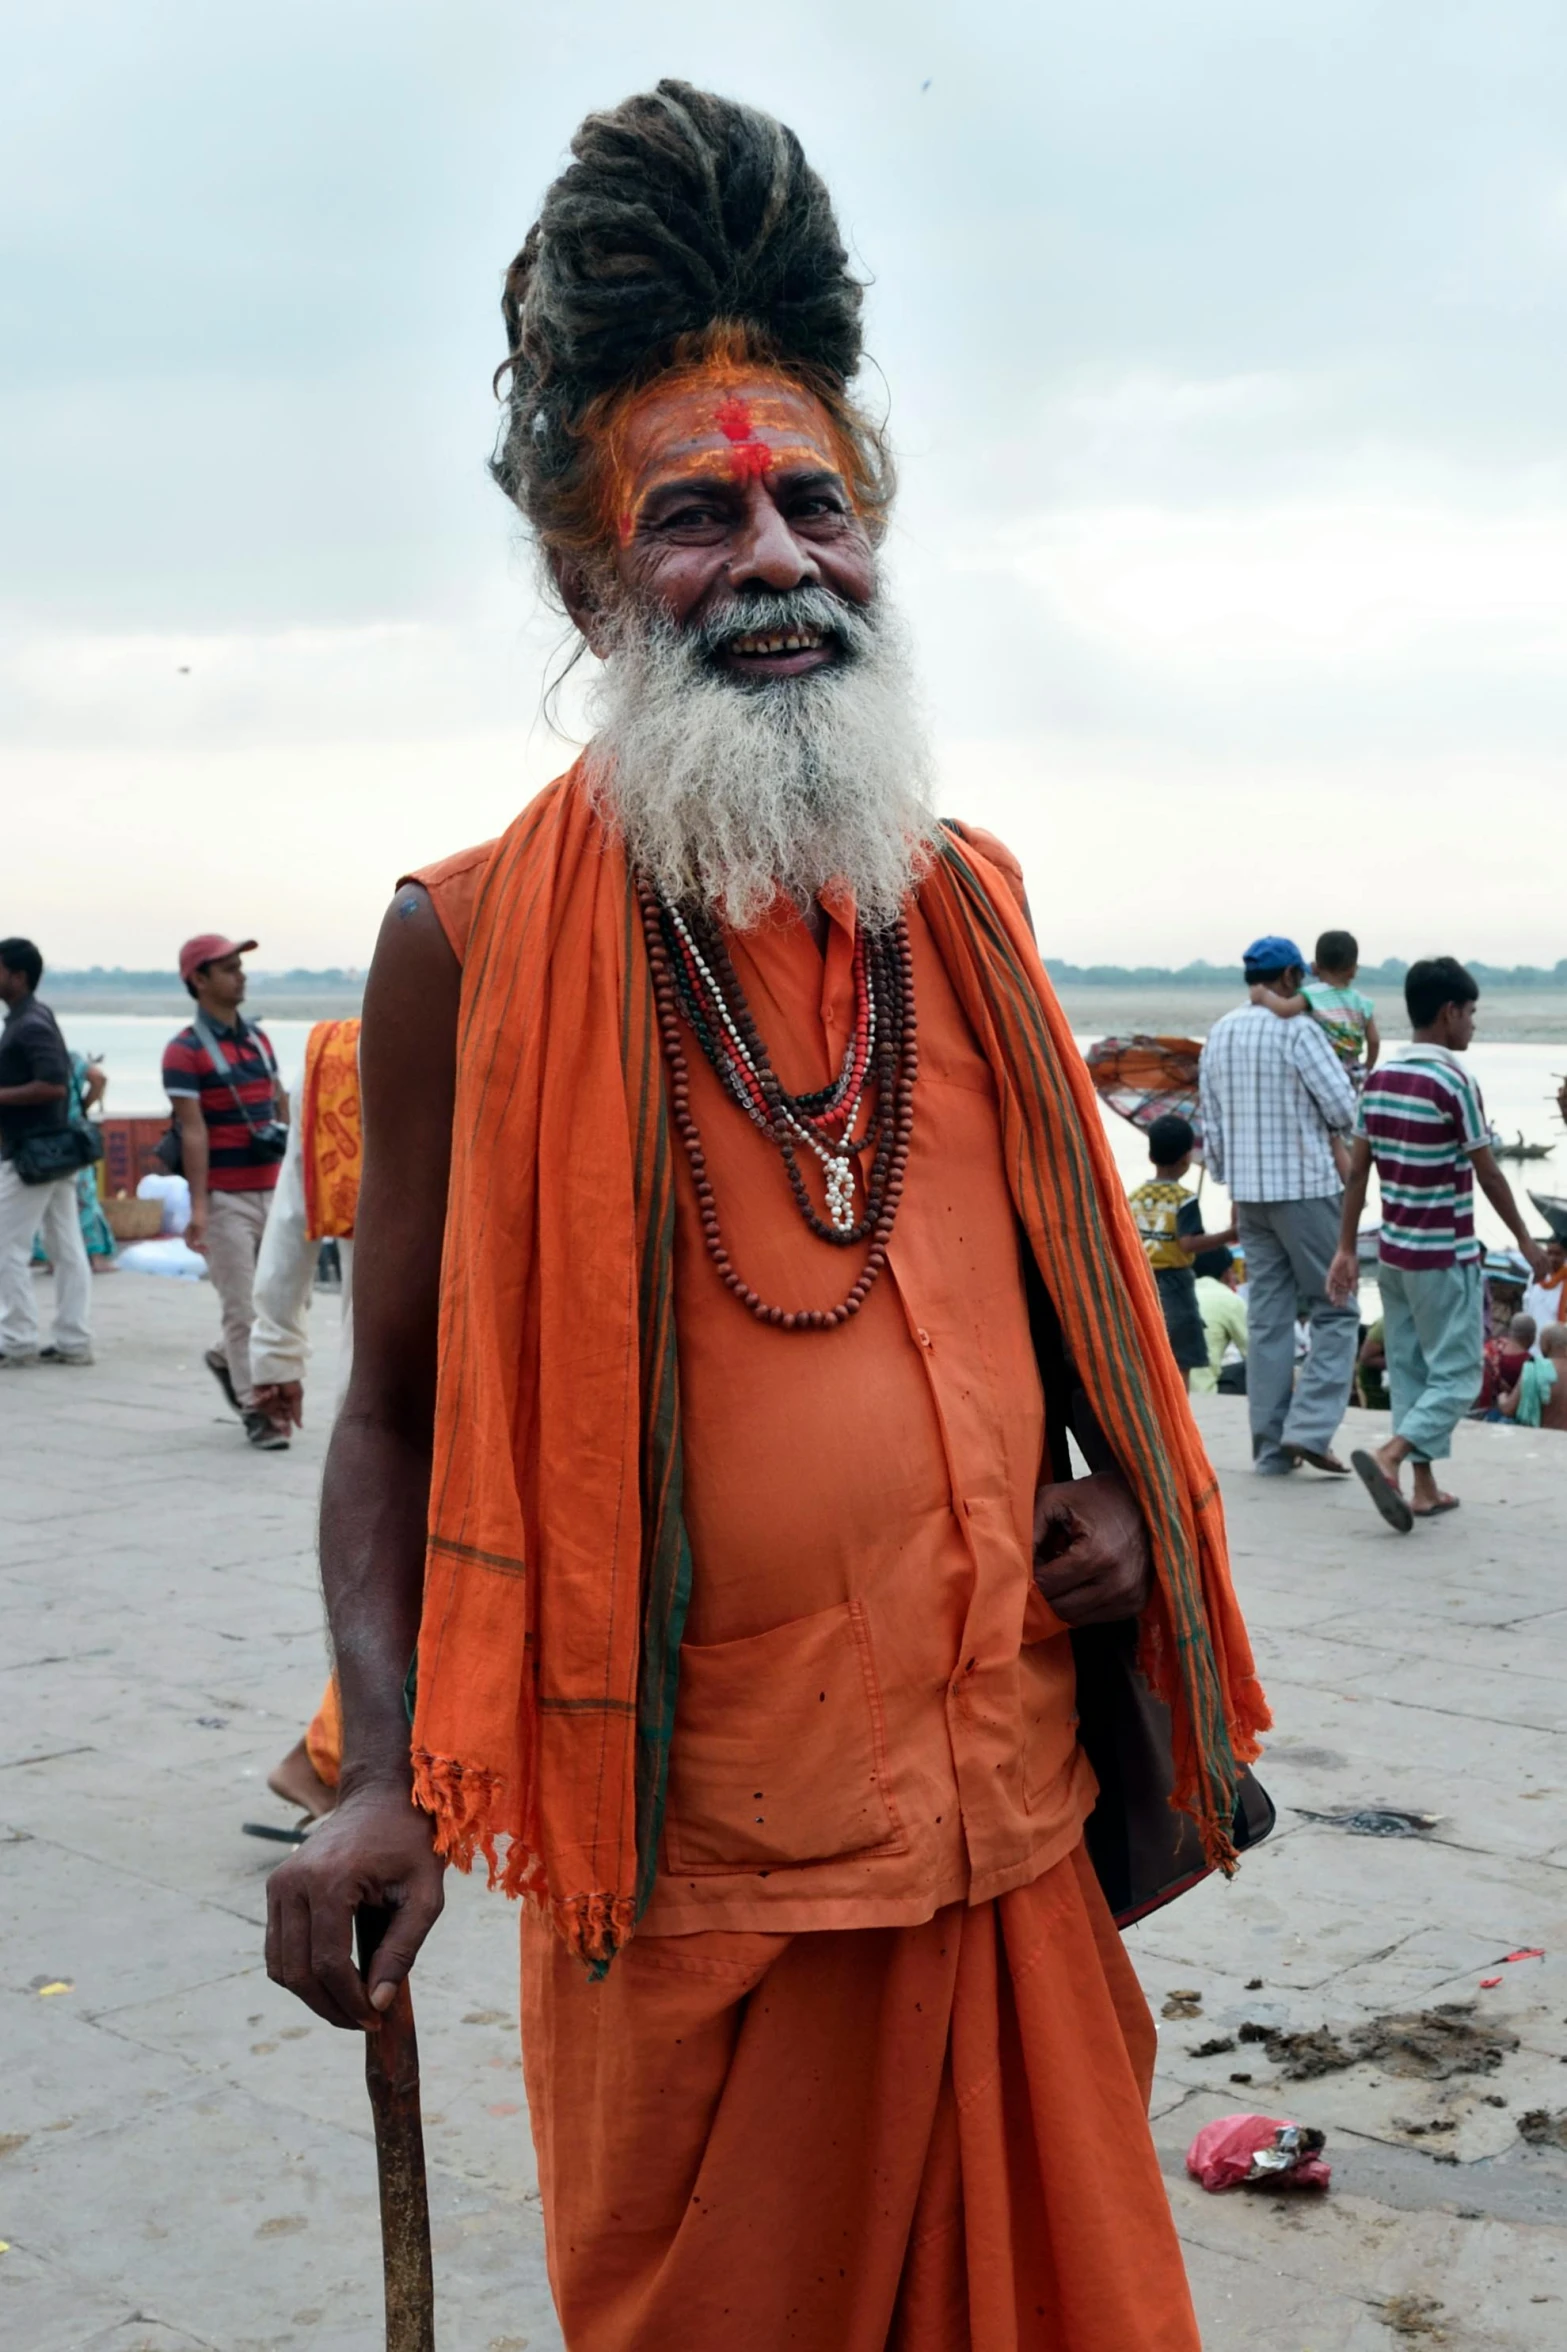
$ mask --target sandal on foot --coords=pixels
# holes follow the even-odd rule
[[[1443,1495],[1434,1505],[1424,1509],[1411,1505],[1412,1516],[1417,1519],[1429,1518],[1460,1508],[1461,1498]]]
[[[1363,1450],[1356,1450],[1351,1457],[1351,1466],[1364,1485],[1374,1505],[1386,1523],[1402,1535],[1411,1532],[1414,1525],[1414,1515],[1408,1503],[1371,1454]]]
[[[1286,1442],[1283,1449],[1297,1463],[1305,1463],[1318,1470],[1334,1476],[1350,1476],[1350,1467],[1329,1451],[1312,1449],[1304,1446]]]

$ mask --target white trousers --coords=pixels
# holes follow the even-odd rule
[[[91,1348],[91,1271],[80,1224],[75,1176],[70,1174],[43,1185],[23,1185],[9,1159],[0,1161],[0,1353],[35,1355],[40,1337],[31,1261],[35,1237],[41,1232],[54,1272],[55,1306],[54,1343],[63,1353],[78,1354]]]
[[[209,1275],[220,1302],[222,1329],[220,1350],[227,1362],[230,1377],[243,1408],[250,1409],[255,1399],[250,1357],[254,1275],[273,1196],[271,1190],[211,1191],[208,1201],[206,1256]]]

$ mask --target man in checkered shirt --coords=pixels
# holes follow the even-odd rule
[[[1247,1274],[1248,1392],[1255,1469],[1265,1475],[1286,1475],[1302,1461],[1343,1475],[1349,1469],[1330,1450],[1349,1397],[1358,1333],[1358,1308],[1353,1299],[1337,1306],[1328,1295],[1327,1276],[1336,1248],[1343,1185],[1332,1142],[1355,1123],[1356,1099],[1343,1066],[1317,1022],[1283,1018],[1251,1002],[1220,1018],[1201,1052],[1200,1079],[1205,1165],[1230,1192]],[[1305,960],[1293,940],[1270,935],[1254,942],[1243,957],[1246,982],[1289,994],[1299,987]],[[1297,1301],[1306,1302],[1311,1351],[1294,1379]]]

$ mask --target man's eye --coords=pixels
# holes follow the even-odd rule
[[[714,505],[702,503],[691,503],[661,517],[656,527],[663,530],[672,530],[709,526],[722,518]]]

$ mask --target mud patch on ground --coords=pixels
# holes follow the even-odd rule
[[[1519,2135],[1531,2145],[1550,2146],[1567,2150],[1567,2110],[1553,2112],[1543,2109],[1525,2111],[1518,2119]]]
[[[1304,1819],[1320,1825],[1337,1827],[1355,1835],[1385,1837],[1411,1837],[1427,1835],[1440,1825],[1443,1816],[1381,1806],[1337,1808],[1332,1811],[1312,1811],[1299,1807],[1290,1808]]]
[[[1411,2292],[1388,2300],[1374,2306],[1383,2325],[1397,2336],[1407,2339],[1423,2338],[1435,2342],[1446,2341],[1446,2332],[1439,2323],[1439,2316],[1445,2308],[1438,2300]]]
[[[1338,2033],[1325,2025],[1300,2033],[1249,2021],[1239,2028],[1240,2042],[1260,2044],[1287,2080],[1309,2080],[1362,2063],[1373,2064],[1391,2075],[1441,2081],[1459,2075],[1493,2073],[1518,2045],[1517,2035],[1491,2021],[1477,2022],[1475,2003],[1453,2003],[1418,2012],[1390,2014]]]

